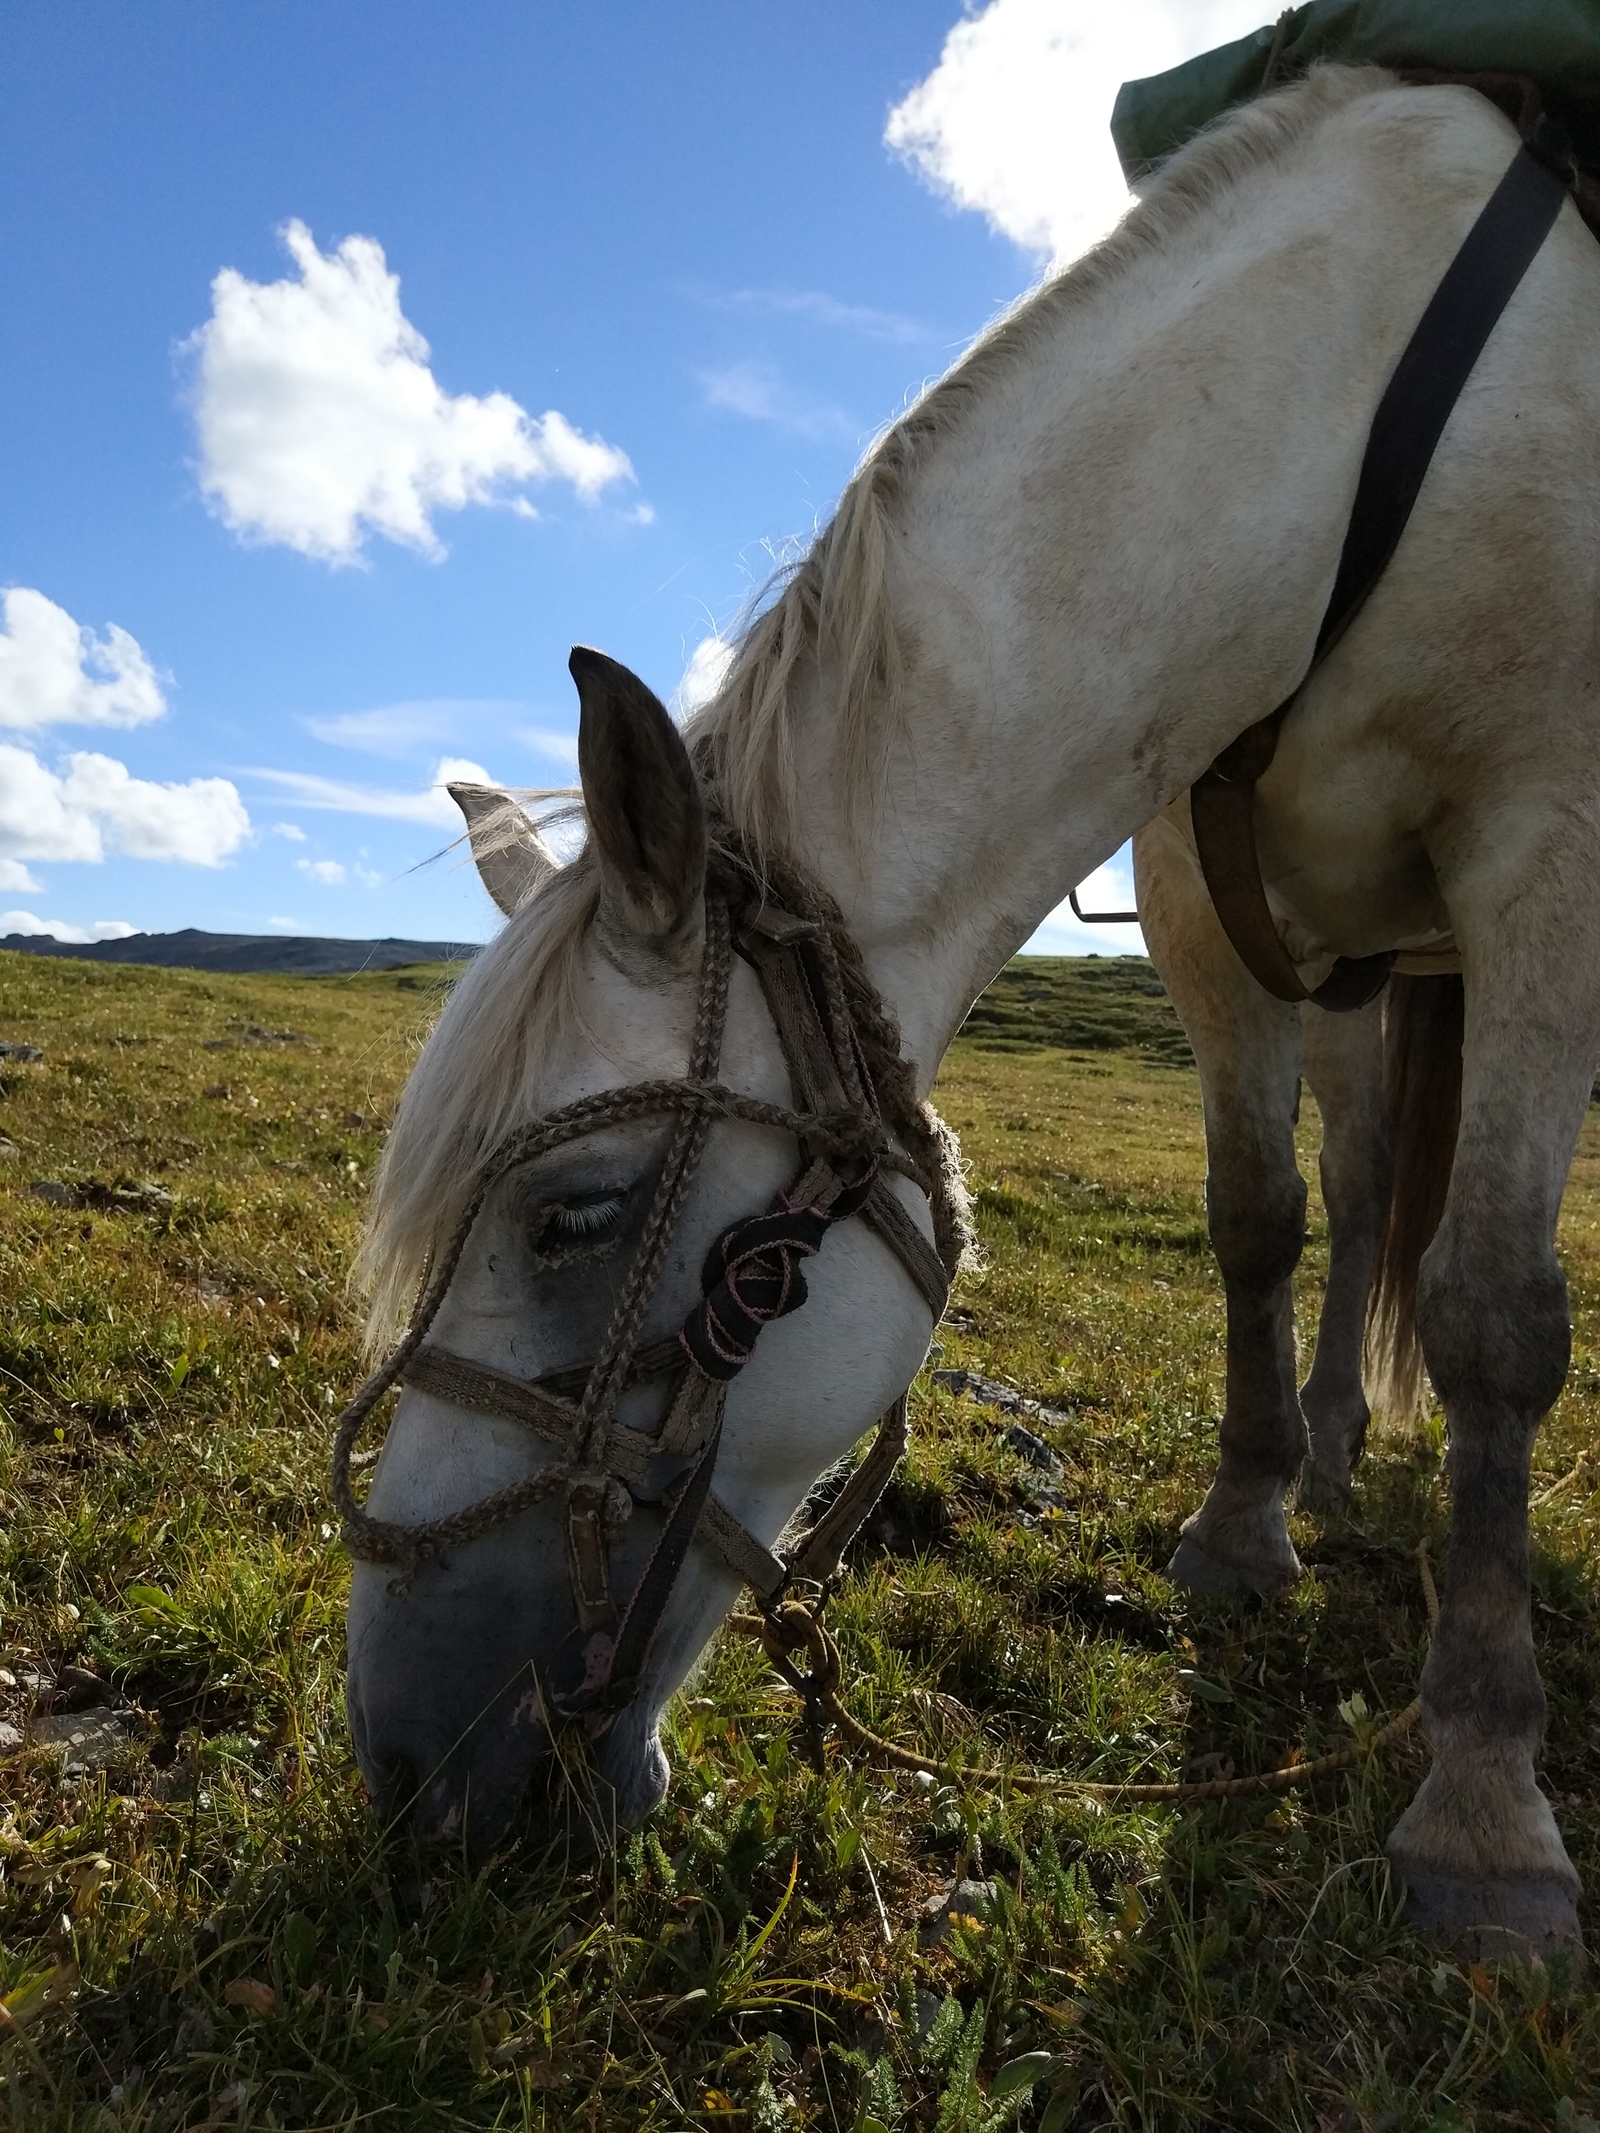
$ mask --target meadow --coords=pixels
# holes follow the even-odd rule
[[[669,1799],[604,1862],[573,1870],[514,1841],[477,1875],[446,1859],[400,1904],[353,1763],[341,1704],[344,1558],[325,1497],[329,1424],[354,1382],[357,1318],[344,1283],[384,1126],[449,971],[317,980],[148,971],[0,955],[0,1043],[38,1049],[0,1057],[0,1609],[0,2123],[15,2133],[384,2127],[990,2133],[1000,2128],[1435,2133],[1520,2128],[1598,2133],[1600,1999],[1562,1968],[1490,1972],[1446,1960],[1404,1928],[1380,1844],[1425,1768],[1420,1738],[1298,1793],[1189,1807],[1121,1805],[871,1769],[830,1744],[820,1774],[806,1762],[790,1697],[751,1644],[724,1638],[668,1718]],[[1266,1769],[1367,1734],[1412,1697],[1427,1638],[1416,1544],[1448,1562],[1440,1424],[1370,1445],[1348,1522],[1293,1521],[1308,1579],[1271,1605],[1187,1601],[1161,1570],[1213,1463],[1224,1318],[1203,1217],[1199,1092],[1180,1030],[1145,963],[1016,963],[983,1000],[947,1061],[938,1098],[965,1141],[988,1265],[961,1283],[931,1362],[1038,1401],[1023,1413],[924,1374],[913,1396],[914,1450],[860,1542],[832,1614],[856,1715],[929,1759],[1131,1780]],[[1560,1239],[1575,1301],[1575,1365],[1536,1454],[1535,1629],[1552,1707],[1545,1777],[1579,1871],[1600,1890],[1599,1472],[1584,1464],[1600,1402],[1600,1114],[1590,1115]],[[1313,1327],[1324,1240],[1314,1191],[1301,1323]],[[1314,1175],[1315,1107],[1306,1099],[1300,1137]]]

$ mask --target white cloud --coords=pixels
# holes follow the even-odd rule
[[[301,921],[293,917],[278,915],[268,917],[267,923],[270,929],[293,934],[301,930]]]
[[[514,700],[443,698],[400,702],[367,710],[304,718],[301,723],[318,739],[331,746],[399,759],[429,747],[440,747],[461,734],[464,726],[503,721],[532,707]]]
[[[690,657],[673,698],[673,708],[679,717],[686,716],[712,700],[726,678],[734,656],[734,648],[714,633],[700,641]]]
[[[542,727],[528,727],[520,729],[517,737],[534,752],[569,767],[576,767],[578,759],[577,734],[565,730]]]
[[[405,792],[361,786],[305,773],[256,768],[248,774],[274,786],[301,806],[322,811],[339,812],[459,828],[459,813],[444,787],[450,782],[495,783],[483,767],[467,759],[441,758],[429,783],[421,792]]]
[[[41,893],[43,885],[24,864],[14,859],[0,859],[0,893]]]
[[[295,862],[297,869],[323,886],[332,887],[342,885],[346,877],[345,866],[334,860],[315,861],[302,859]]]
[[[960,207],[978,210],[1002,234],[1028,250],[1068,260],[1087,248],[1116,221],[1127,205],[1127,191],[1108,132],[1112,107],[1121,81],[1159,73],[1206,49],[1254,30],[1271,11],[1258,0],[1116,0],[994,0],[949,31],[937,68],[889,113],[885,141],[936,190]]]
[[[110,850],[133,858],[215,866],[240,847],[250,833],[249,817],[234,785],[223,779],[194,779],[185,784],[161,784],[133,778],[124,764],[101,754],[72,753],[64,775],[52,772],[27,749],[0,743],[0,856],[18,860],[100,862]]]
[[[127,728],[160,718],[167,709],[159,679],[142,648],[130,634],[112,623],[100,638],[37,590],[13,586],[0,595],[5,625],[0,630],[0,727],[26,731],[57,724],[80,724]]]
[[[826,327],[856,333],[873,340],[900,343],[923,341],[929,337],[926,329],[906,316],[870,306],[846,303],[824,292],[749,288],[704,294],[700,300],[710,309],[748,314],[802,317]]]
[[[128,938],[139,929],[124,921],[97,921],[86,927],[59,920],[41,918],[25,910],[0,911],[0,936],[15,934],[51,937],[62,942],[81,944],[104,940]]]
[[[855,436],[859,427],[839,406],[789,386],[773,365],[749,361],[703,369],[697,373],[707,407],[809,437]]]
[[[334,563],[354,562],[369,532],[438,556],[432,512],[503,500],[523,484],[561,481],[590,503],[612,483],[632,479],[632,464],[618,448],[580,433],[556,410],[533,418],[507,393],[451,395],[439,385],[428,365],[429,344],[401,312],[398,282],[375,239],[355,235],[324,256],[303,223],[291,221],[282,233],[299,275],[261,286],[230,267],[214,277],[212,316],[191,339],[199,361],[195,398],[202,488],[213,510],[232,531]]]
[[[306,832],[294,823],[281,822],[271,825],[271,833],[288,841],[302,843],[307,841]]]

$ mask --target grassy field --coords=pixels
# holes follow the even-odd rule
[[[941,1784],[800,1757],[787,1698],[750,1645],[724,1642],[669,1720],[674,1787],[652,1823],[603,1866],[571,1875],[515,1846],[479,1877],[440,1870],[415,1917],[397,1915],[352,1761],[340,1703],[344,1561],[324,1499],[328,1423],[353,1380],[354,1324],[342,1286],[381,1132],[445,974],[326,980],[212,977],[0,956],[0,1040],[41,1047],[40,1061],[1,1060],[0,1281],[1,1720],[21,1726],[44,1700],[63,1746],[27,1745],[0,1764],[0,2123],[12,2129],[338,2128],[939,2129],[1588,2130],[1600,2114],[1600,2002],[1563,1975],[1491,1976],[1442,1960],[1399,1925],[1380,1844],[1424,1768],[1419,1743],[1294,1798],[1136,1812]],[[1349,1525],[1295,1524],[1309,1579],[1274,1605],[1190,1604],[1160,1574],[1213,1461],[1223,1311],[1203,1226],[1198,1093],[1181,1036],[1142,963],[1013,965],[950,1055],[941,1100],[966,1141],[989,1266],[961,1287],[936,1358],[1037,1396],[1058,1472],[1026,1463],[1004,1413],[921,1381],[911,1460],[861,1543],[834,1615],[859,1716],[926,1753],[1115,1778],[1256,1769],[1342,1741],[1409,1700],[1425,1647],[1415,1543],[1446,1556],[1438,1432],[1369,1453]],[[1600,1404],[1600,1133],[1590,1124],[1568,1199],[1562,1240],[1578,1317],[1574,1373],[1539,1446],[1535,1626],[1552,1709],[1546,1778],[1579,1870],[1600,1889],[1600,1725],[1594,1471],[1572,1477]],[[69,1735],[106,1704],[142,1714],[109,1749]],[[923,1911],[961,1880],[992,1884],[941,1933]],[[1322,1246],[1312,1243],[1302,1295],[1314,1307]]]

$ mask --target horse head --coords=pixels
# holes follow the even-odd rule
[[[349,1618],[348,1704],[358,1758],[379,1812],[480,1855],[504,1833],[540,1766],[567,1767],[574,1744],[617,1823],[637,1822],[666,1790],[661,1715],[750,1576],[753,1583],[810,1488],[900,1396],[923,1359],[939,1296],[927,1211],[841,1013],[837,962],[814,919],[767,909],[750,879],[730,874],[686,747],[662,705],[633,674],[597,653],[574,652],[587,849],[564,870],[482,790],[462,801],[491,893],[511,920],[458,985],[405,1091],[376,1195],[368,1265],[421,1273],[421,1299],[398,1349],[347,1413],[340,1458],[380,1393],[398,1382],[401,1396],[364,1505],[339,1481],[355,1563]]]

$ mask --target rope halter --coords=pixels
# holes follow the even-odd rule
[[[881,1418],[870,1449],[826,1514],[781,1557],[750,1532],[712,1489],[728,1386],[750,1359],[763,1326],[802,1307],[808,1295],[801,1262],[817,1253],[834,1223],[858,1216],[897,1256],[938,1322],[965,1239],[953,1141],[927,1105],[917,1103],[895,1029],[831,900],[794,869],[770,877],[785,903],[758,900],[748,868],[721,869],[707,890],[697,1018],[686,1076],[611,1089],[544,1115],[507,1141],[486,1168],[449,1239],[431,1260],[402,1339],[341,1413],[334,1440],[331,1487],[352,1556],[399,1567],[399,1591],[422,1564],[501,1527],[547,1497],[563,1496],[567,1569],[582,1646],[582,1680],[552,1696],[559,1712],[598,1732],[639,1693],[653,1641],[692,1542],[709,1542],[772,1615],[795,1583],[827,1585],[906,1447],[905,1395]],[[599,1130],[661,1116],[674,1119],[655,1192],[596,1356],[525,1381],[426,1342],[490,1190],[513,1169]],[[457,1512],[422,1524],[400,1525],[371,1516],[352,1493],[351,1456],[364,1425],[385,1393],[402,1383],[462,1407],[516,1421],[561,1452],[550,1465]],[[641,1345],[640,1337],[714,1121],[731,1118],[788,1130],[801,1144],[802,1168],[767,1210],[733,1224],[712,1245],[702,1269],[702,1294],[675,1336]],[[734,951],[757,973],[800,1108],[761,1102],[717,1083]],[[611,1589],[611,1537],[629,1515],[647,1467],[664,1452],[688,1462],[667,1493],[667,1520],[631,1596],[620,1609]],[[633,1384],[669,1380],[663,1418],[649,1431],[619,1422],[616,1403]],[[930,1199],[938,1248],[930,1246],[887,1182],[894,1172],[912,1178]]]

